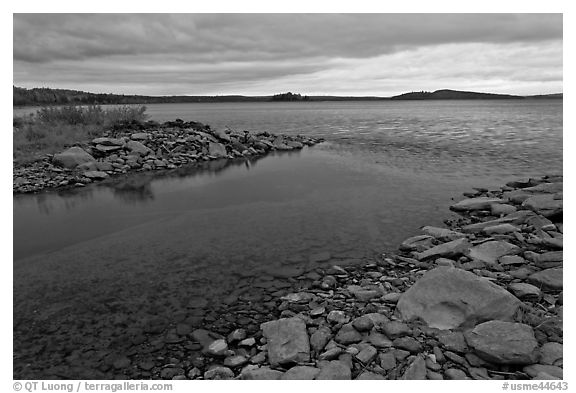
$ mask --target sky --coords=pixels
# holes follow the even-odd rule
[[[76,14],[13,14],[13,82],[15,86],[61,88],[103,93],[154,95],[270,95],[289,91],[309,95],[390,96],[410,91],[450,89],[525,95],[563,92],[563,35],[562,14]]]

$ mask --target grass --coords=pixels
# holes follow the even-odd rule
[[[108,109],[104,109],[100,106],[65,106],[61,107],[48,107],[40,109],[35,114],[28,117],[15,117],[12,125],[20,131],[13,132],[13,158],[17,164],[25,164],[41,159],[47,154],[57,153],[74,144],[88,141],[101,135],[107,130],[118,124],[130,122],[143,122],[147,118],[145,106],[134,107],[130,106],[122,106]]]

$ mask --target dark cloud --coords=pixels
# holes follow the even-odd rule
[[[308,79],[308,83],[296,89],[308,88],[334,74],[340,75],[332,84],[348,81],[382,80],[379,76],[358,72],[366,64],[393,65],[398,69],[389,69],[390,74],[403,74],[405,67],[425,70],[420,61],[436,70],[431,61],[442,61],[446,68],[437,71],[439,76],[467,74],[487,78],[509,74],[510,80],[516,80],[521,71],[512,69],[497,58],[498,48],[525,48],[522,69],[541,67],[543,76],[553,79],[561,72],[562,52],[556,51],[552,57],[541,56],[537,50],[562,46],[562,14],[80,14],[14,14],[14,83],[25,85],[40,84],[61,87],[97,86],[108,91],[121,85],[133,90],[125,93],[168,94],[167,87],[178,89],[178,93],[205,94],[222,87],[244,89],[233,93],[262,91],[276,80],[278,86]],[[467,72],[466,67],[475,68],[474,57],[482,58],[485,69]],[[469,48],[492,51],[488,53],[465,53]],[[454,57],[449,63],[437,58],[447,54]],[[425,53],[427,57],[413,57],[419,53]],[[346,61],[355,64],[346,69]],[[528,79],[535,78],[531,70]]]

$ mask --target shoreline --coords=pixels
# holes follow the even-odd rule
[[[271,273],[272,281],[239,283],[239,291],[223,304],[209,308],[205,299],[195,298],[191,315],[169,321],[151,319],[143,322],[143,328],[129,327],[135,331],[117,350],[94,356],[76,354],[68,363],[89,362],[81,373],[63,364],[27,370],[28,377],[44,377],[95,379],[127,378],[140,379],[562,379],[562,231],[562,176],[548,176],[541,179],[523,179],[493,192],[483,189],[465,193],[466,198],[451,207],[462,217],[446,221],[447,228],[423,227],[423,234],[406,239],[395,254],[381,254],[361,265],[330,266],[330,256],[315,256],[327,266],[307,271],[289,267]],[[485,298],[494,300],[485,307],[477,307]],[[27,376],[23,369],[15,377]]]
[[[273,151],[288,151],[299,150],[306,146],[313,146],[324,139],[301,136],[276,135],[265,132],[256,133],[215,130],[206,125],[196,122],[185,122],[178,119],[160,124],[148,123],[106,131],[102,136],[85,143],[77,143],[62,152],[52,155],[47,155],[43,160],[13,167],[13,194],[34,193],[67,189],[84,186],[91,183],[98,182],[118,176],[150,171],[171,170],[190,165],[194,166],[207,161],[222,159],[230,160],[239,159],[260,158]]]

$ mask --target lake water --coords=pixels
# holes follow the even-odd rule
[[[298,152],[274,154],[255,160],[213,161],[200,168],[184,168],[164,174],[140,174],[72,191],[14,196],[14,292],[15,376],[48,376],[47,365],[59,364],[64,375],[78,377],[69,364],[70,352],[80,359],[91,351],[105,350],[130,326],[136,326],[148,318],[161,316],[171,324],[184,319],[191,313],[201,319],[239,294],[239,288],[259,300],[258,283],[274,281],[279,274],[287,278],[327,265],[362,263],[380,252],[393,251],[403,239],[416,234],[422,225],[439,225],[450,215],[448,205],[474,186],[497,187],[514,178],[562,172],[562,101],[474,101],[314,103],[176,104],[148,105],[148,113],[157,121],[180,119],[199,121],[218,128],[322,136],[327,142]],[[330,259],[318,258],[328,251]]]

